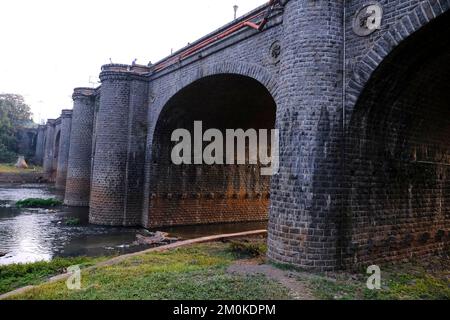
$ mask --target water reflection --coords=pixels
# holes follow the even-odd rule
[[[138,228],[114,228],[88,225],[88,208],[77,208],[61,207],[54,210],[48,209],[19,209],[14,206],[16,201],[27,198],[57,198],[62,199],[63,195],[48,185],[0,185],[0,255],[6,252],[6,256],[0,257],[0,264],[23,263],[45,260],[50,260],[55,257],[116,255],[143,250],[150,246],[138,244],[136,234],[146,234],[146,231]],[[185,239],[223,233],[229,233],[266,228],[266,223],[240,223],[238,224],[226,224],[210,226],[180,227],[162,229],[174,237]],[[70,219],[78,219],[80,223],[75,226],[71,226],[66,223]]]
[[[135,228],[111,228],[88,225],[88,208],[75,208],[63,207],[55,209],[19,209],[15,207],[15,202],[25,198],[49,198],[53,197],[62,199],[62,195],[47,185],[23,185],[19,186],[9,185],[0,185],[0,253],[6,253],[6,255],[0,258],[0,264],[23,263],[45,260],[50,260],[54,257],[115,255],[142,250],[149,246],[136,244],[136,234],[142,230]],[[67,225],[67,221],[74,218],[80,221],[76,227]]]

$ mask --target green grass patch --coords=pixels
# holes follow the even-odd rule
[[[74,265],[79,265],[82,267],[90,266],[106,258],[97,258],[79,257],[77,258],[56,258],[49,262],[40,262],[25,264],[17,264],[0,266],[0,295],[18,288],[30,285],[35,285],[41,283],[50,277],[59,274],[64,273],[67,267]]]
[[[236,260],[235,254],[231,253],[227,244],[219,243],[192,246],[160,253],[151,253],[131,258],[117,265],[103,267],[95,270],[82,273],[82,289],[78,291],[68,291],[63,281],[50,284],[44,284],[15,298],[20,299],[73,299],[90,300],[94,299],[145,300],[172,299],[192,300],[205,299],[229,299],[233,300],[254,299],[289,299],[289,293],[284,287],[262,275],[254,276],[236,275],[226,272],[227,267]]]
[[[28,198],[30,199],[26,199],[16,202],[16,207],[21,208],[43,208],[54,207],[62,205],[62,201],[52,198],[46,199],[42,199]]]
[[[267,246],[266,242],[259,241],[255,240],[241,240],[239,241],[231,241],[230,246],[231,251],[237,255],[240,256],[261,257],[266,255],[267,251]]]
[[[391,279],[388,279],[383,289],[374,291],[366,290],[364,292],[365,298],[369,299],[386,300],[450,300],[450,280],[441,278],[427,274],[416,275],[402,274],[394,274]]]
[[[322,300],[353,300],[360,299],[361,295],[361,290],[363,290],[365,284],[363,283],[358,284],[354,282],[341,280],[332,280],[321,277],[318,277],[311,280],[311,285],[313,289],[314,294],[318,298]]]
[[[355,274],[348,274],[346,273],[338,274],[332,279],[319,276],[311,281],[311,286],[315,295],[320,299],[335,300],[427,300],[450,300],[450,284],[448,266],[448,258],[442,257],[443,258],[435,257],[434,261],[414,262],[403,264],[393,265],[382,267],[382,285],[380,290],[369,290],[366,284],[368,277],[365,273]]]
[[[81,222],[79,218],[70,218],[66,220],[65,223],[68,226],[76,226],[80,225]]]

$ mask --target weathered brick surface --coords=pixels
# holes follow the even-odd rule
[[[427,255],[449,249],[449,207],[450,127],[448,110],[450,73],[447,63],[450,57],[449,0],[379,0],[384,12],[381,29],[365,37],[357,36],[351,28],[356,11],[375,1],[288,0],[272,16],[263,32],[248,28],[207,47],[161,71],[153,72],[142,66],[107,65],[103,68],[101,90],[76,95],[72,127],[66,202],[87,205],[90,193],[91,153],[93,160],[90,222],[109,225],[142,225],[146,227],[256,220],[266,219],[269,205],[269,259],[310,269],[325,270]],[[256,174],[258,166],[176,166],[170,163],[171,131],[180,128],[191,130],[194,120],[204,120],[205,128],[271,128],[275,125],[280,131],[281,172],[270,180]],[[277,41],[281,44],[281,56],[275,60],[271,50]],[[47,126],[45,136],[54,141],[54,127]]]
[[[53,176],[53,160],[55,152],[55,124],[56,120],[52,119],[49,119],[46,124],[45,143],[44,149],[43,170],[44,174],[47,179],[51,180]]]
[[[70,140],[69,157],[67,173],[65,200],[65,205],[78,206],[88,206],[89,204],[91,177],[91,165],[92,143],[93,124],[95,101],[95,90],[88,88],[79,88],[74,91],[73,97],[74,103],[72,118],[72,124]]]
[[[194,139],[194,121],[202,121],[203,131],[210,129],[219,129],[225,137],[226,129],[274,129],[276,107],[272,96],[262,84],[248,76],[224,74],[207,77],[196,81],[179,92],[166,104],[161,112],[153,137],[151,169],[148,220],[148,226],[181,225],[244,221],[259,221],[268,219],[268,204],[270,177],[261,176],[261,166],[254,165],[173,165],[170,152],[177,142],[171,142],[171,135],[174,130],[181,128],[189,130]],[[194,150],[192,150],[191,160],[194,156]]]
[[[57,171],[61,139],[61,118],[57,118],[55,122],[54,127],[54,136],[52,144],[52,160],[51,178],[50,178],[52,182],[56,182]]]
[[[450,117],[448,106],[450,99],[450,69],[447,62],[450,58],[450,12],[428,24],[396,46],[378,66],[371,76],[350,115],[345,156],[347,201],[341,229],[344,266],[396,260],[428,255],[448,249],[450,208],[449,170],[450,166]],[[415,25],[414,30],[420,29]]]
[[[338,146],[341,134],[342,77],[339,76],[342,68],[342,44],[343,40],[342,19],[343,8],[341,2],[329,1],[291,1],[286,5],[284,18],[285,32],[282,44],[283,50],[281,62],[279,100],[277,112],[277,126],[280,130],[281,142],[280,174],[273,177],[268,241],[269,257],[275,261],[293,264],[306,268],[325,269],[335,268],[337,257],[337,218],[340,206],[339,173],[340,158]]]
[[[143,197],[143,172],[145,151],[147,102],[148,96],[148,83],[146,78],[139,76],[139,70],[128,70],[127,66],[112,65],[104,66],[101,76],[102,83],[100,105],[96,118],[95,141],[95,155],[93,165],[92,187],[90,205],[90,222],[95,224],[118,225],[139,225],[141,220]]]
[[[61,126],[60,135],[59,150],[57,160],[56,188],[64,190],[65,189],[67,174],[67,169],[69,156],[70,144],[70,139],[72,116],[72,110],[63,110],[61,116]]]

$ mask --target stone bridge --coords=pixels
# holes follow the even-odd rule
[[[308,269],[326,270],[426,256],[449,249],[450,204],[450,0],[387,0],[371,1],[285,0],[272,1],[153,65],[106,65],[102,67],[100,88],[75,88],[73,112],[64,111],[62,117],[39,130],[38,141],[47,174],[66,190],[65,203],[72,206],[90,206],[90,222],[101,225],[154,227],[265,220],[269,219],[268,254],[270,259]],[[174,165],[170,160],[172,130],[179,128],[192,129],[195,120],[202,120],[204,128],[278,129],[280,133],[280,172],[271,178],[259,175],[258,165]]]

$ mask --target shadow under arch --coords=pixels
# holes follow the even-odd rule
[[[376,41],[372,47],[360,60],[349,82],[348,86],[346,99],[347,111],[351,116],[354,108],[361,94],[375,72],[385,60],[388,57],[408,40],[418,32],[423,33],[425,29],[430,28],[429,24],[433,25],[437,19],[441,23],[443,19],[448,19],[448,13],[450,10],[450,3],[446,0],[425,0],[417,5],[412,11],[407,14],[397,23],[390,28],[381,38]],[[447,17],[441,19],[442,14]]]
[[[202,121],[203,132],[209,129],[219,129],[225,138],[225,129],[269,129],[274,129],[276,113],[276,102],[266,86],[253,77],[232,73],[218,73],[213,75],[202,77],[185,86],[168,100],[161,109],[152,133],[150,148],[151,152],[149,173],[148,226],[153,227],[181,225],[190,225],[248,221],[266,221],[268,217],[270,177],[260,175],[261,165],[229,165],[223,164],[205,165],[174,165],[171,160],[171,151],[177,143],[170,140],[175,129],[187,129],[194,139],[194,121]],[[202,143],[204,147],[209,143]]]
[[[357,263],[398,260],[427,255],[448,248],[450,221],[450,12],[446,12],[404,40],[381,62],[365,85],[356,103],[348,125],[346,139],[346,162],[345,175],[347,179],[347,209],[344,214],[341,232],[344,251],[343,265],[352,265]]]

